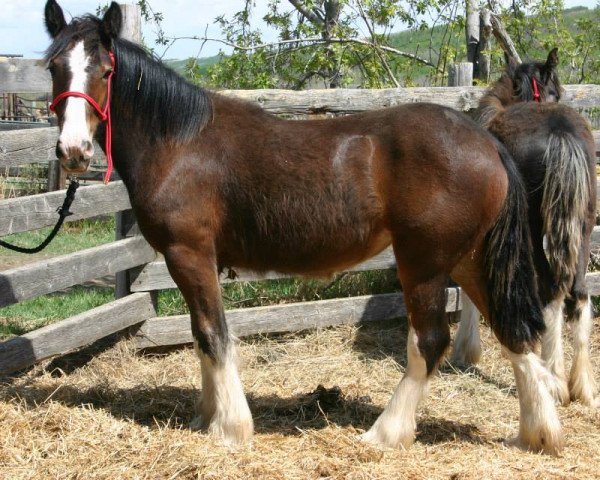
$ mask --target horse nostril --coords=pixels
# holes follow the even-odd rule
[[[94,147],[92,142],[88,140],[85,140],[81,142],[81,151],[84,159],[87,159],[92,157],[94,153]]]
[[[63,158],[64,158],[67,156],[66,152],[63,148],[62,142],[59,140],[58,139],[55,150],[55,154],[58,159]]]

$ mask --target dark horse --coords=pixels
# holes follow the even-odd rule
[[[156,250],[163,253],[170,272],[189,305],[193,337],[202,368],[202,391],[193,427],[203,428],[229,442],[245,442],[252,436],[253,422],[235,364],[235,347],[225,321],[218,277],[221,268],[238,266],[259,271],[273,270],[304,275],[328,275],[360,262],[392,244],[409,314],[408,361],[406,372],[393,397],[364,439],[394,447],[410,445],[414,438],[416,407],[451,338],[445,314],[445,289],[451,276],[464,288],[488,319],[513,365],[521,405],[520,440],[526,447],[555,453],[562,445],[561,429],[543,365],[533,351],[545,325],[536,291],[528,235],[525,191],[510,155],[490,134],[459,112],[429,104],[414,104],[334,119],[313,121],[281,120],[250,104],[192,86],[146,54],[143,49],[119,37],[122,19],[118,5],[113,2],[102,19],[86,15],[67,24],[56,0],[47,1],[44,20],[53,42],[47,51],[60,130],[56,154],[67,171],[80,172],[88,167],[92,134],[103,144],[110,132],[85,99],[70,95],[87,95],[100,105],[107,103],[112,111],[112,153],[115,167],[124,182],[143,235]]]
[[[556,380],[555,397],[565,405],[570,399],[578,399],[588,405],[599,406],[599,399],[595,398],[596,386],[589,356],[589,341],[592,322],[591,306],[585,279],[590,252],[591,237],[596,215],[596,201],[595,144],[587,121],[573,109],[558,103],[563,92],[555,70],[558,63],[557,49],[549,53],[546,63],[534,62],[519,64],[509,62],[506,73],[493,85],[481,100],[476,115],[478,121],[497,137],[508,147],[526,183],[529,205],[529,222],[532,238],[534,260],[547,329],[542,340],[542,357]],[[472,303],[467,300],[464,306],[454,348],[453,360],[459,363],[475,363],[479,358],[478,314]],[[573,329],[574,352],[573,363],[568,383],[566,378],[562,346],[563,305]],[[546,240],[546,254],[544,250],[544,236]]]

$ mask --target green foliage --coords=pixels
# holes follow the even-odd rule
[[[215,87],[236,88],[309,88],[351,86],[369,88],[382,88],[396,85],[411,86],[417,84],[444,85],[448,64],[466,59],[464,1],[454,0],[418,1],[362,0],[315,0],[295,1],[303,8],[290,8],[290,3],[280,0],[270,0],[269,11],[263,20],[279,34],[275,42],[265,43],[260,31],[251,27],[253,1],[246,1],[244,9],[230,18],[218,17],[225,41],[235,47],[231,55],[220,54],[220,61],[204,71],[190,69],[193,80]],[[523,59],[544,59],[548,51],[557,45],[560,49],[562,79],[567,83],[600,81],[600,7],[592,11],[585,8],[564,9],[563,0],[515,0],[508,9],[497,10]],[[504,66],[504,54],[496,45],[491,53],[493,79]],[[311,14],[320,14],[324,20],[333,3],[338,6],[337,16],[330,22],[311,19]]]
[[[564,83],[600,83],[600,7],[590,10],[581,7],[565,10],[563,0],[521,0],[502,11],[502,18],[522,58],[538,59],[542,60],[553,47],[559,47],[560,65],[560,77]]]
[[[453,0],[407,0],[400,2],[389,0],[307,0],[295,3],[296,8],[281,0],[270,0],[268,13],[263,18],[264,22],[277,32],[277,41],[265,45],[261,32],[251,25],[253,2],[246,1],[244,8],[230,18],[217,17],[226,44],[235,46],[232,55],[221,54],[220,62],[210,67],[204,83],[217,87],[232,88],[293,88],[354,86],[372,88],[390,87],[400,83],[399,79],[412,82],[411,75],[404,75],[412,64],[427,65],[428,73],[434,76],[438,73],[439,60],[409,59],[410,55],[418,57],[418,52],[400,50],[390,43],[392,29],[402,26],[417,30],[425,27],[424,15],[439,17],[445,14]],[[200,71],[191,71],[191,79],[199,81],[202,76]],[[443,55],[451,55],[454,51],[444,50]]]

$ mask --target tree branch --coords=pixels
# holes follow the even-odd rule
[[[506,53],[507,55],[519,64],[523,62],[522,61],[511,38],[498,16],[492,13],[490,17],[494,35],[499,43],[501,47]]]
[[[306,18],[313,23],[319,26],[323,26],[325,20],[314,10],[309,10],[297,0],[288,0],[296,9],[300,13]]]
[[[241,51],[251,51],[276,47],[288,44],[301,44],[307,42],[311,44],[325,44],[329,43],[348,44],[357,44],[370,47],[370,48],[379,49],[393,54],[404,57],[438,70],[437,66],[423,58],[411,53],[402,51],[395,48],[383,45],[378,45],[368,41],[354,38],[333,38],[325,39],[318,37],[310,37],[299,39],[282,40],[275,42],[246,46],[239,45],[222,39],[194,36],[183,36],[181,37],[169,37],[168,39],[173,41],[180,40],[189,40],[210,41],[220,43]]]
[[[382,64],[388,75],[394,84],[397,89],[401,86],[392,71],[388,63],[383,55],[379,49],[379,46],[376,42],[376,37],[374,29],[370,23],[366,15],[361,1],[356,2],[359,9],[360,15],[368,29],[375,47],[375,51]]]

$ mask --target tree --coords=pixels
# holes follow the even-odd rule
[[[270,0],[268,13],[264,18],[265,22],[279,33],[277,41],[265,44],[260,31],[252,28],[250,21],[254,2],[247,0],[243,9],[231,18],[217,17],[222,30],[225,44],[234,47],[234,53],[228,56],[223,54],[220,62],[209,70],[210,84],[233,88],[268,88],[281,87],[299,89],[309,85],[333,88],[351,85],[366,87],[401,86],[400,75],[407,79],[403,73],[411,65],[424,66],[432,74],[442,73],[445,59],[421,56],[416,52],[405,51],[392,44],[390,34],[394,28],[423,28],[427,25],[421,18],[427,14],[432,18],[442,18],[455,0],[410,0],[403,2],[388,0]],[[209,40],[202,37],[196,37],[201,40]]]
[[[525,58],[542,58],[553,46],[559,46],[561,51],[562,79],[566,82],[600,81],[600,8],[573,18],[573,12],[568,12],[568,20],[563,14],[563,0],[513,0],[507,8],[490,0],[444,0],[269,0],[269,9],[263,20],[278,34],[275,41],[265,42],[262,33],[252,23],[255,6],[254,0],[240,0],[242,9],[229,18],[221,16],[216,19],[222,30],[222,38],[209,38],[199,35],[191,37],[203,42],[219,42],[233,48],[233,54],[221,53],[219,63],[201,70],[194,59],[188,63],[188,75],[191,79],[210,86],[230,88],[293,88],[353,86],[371,88],[412,85],[416,81],[444,85],[448,64],[466,59],[474,64],[474,77],[483,84],[494,78],[504,66],[504,51]],[[400,43],[399,36],[392,31],[409,30],[418,41],[408,45]],[[146,0],[138,0],[149,19],[160,25],[160,15],[153,12]],[[170,44],[182,37],[167,37],[159,27],[159,43]],[[500,41],[494,45],[491,41],[492,32]]]

